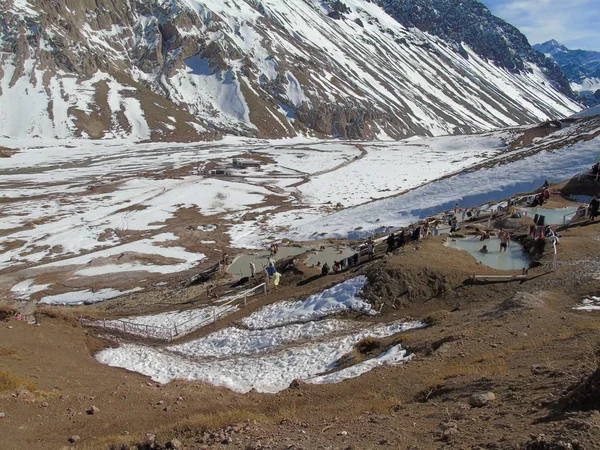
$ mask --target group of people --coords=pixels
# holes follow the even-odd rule
[[[528,201],[529,206],[533,207],[542,206],[548,200],[550,196],[550,192],[548,188],[545,188],[544,190],[531,198],[529,202]]]
[[[280,283],[281,278],[281,274],[277,270],[274,262],[270,256],[269,262],[265,270],[267,277],[268,282],[273,284],[275,290],[277,290]],[[252,273],[254,264],[251,261],[251,271]]]
[[[317,267],[321,266],[321,274],[324,276],[329,274],[330,272],[335,273],[339,273],[343,271],[349,267],[358,265],[359,259],[359,254],[355,252],[355,254],[347,258],[342,259],[338,261],[334,261],[333,265],[330,267],[326,261],[322,266],[320,262],[317,263]]]
[[[438,222],[431,222],[426,221],[422,224],[418,224],[415,228],[402,229],[399,233],[391,233],[386,240],[387,246],[386,254],[393,252],[395,249],[403,247],[413,242],[418,241],[432,234],[437,235],[438,227]]]
[[[278,251],[279,251],[280,245],[279,243],[272,243],[270,246],[269,250],[270,252],[270,256],[271,258],[277,255]]]
[[[499,234],[498,232],[498,237],[500,241],[500,252],[505,251],[506,253],[510,240],[511,240],[510,233],[504,229],[500,229]],[[480,235],[480,242],[490,238],[489,234],[487,231],[476,228],[476,232]],[[478,252],[485,254],[489,253],[489,249],[488,249],[487,245],[483,245]]]

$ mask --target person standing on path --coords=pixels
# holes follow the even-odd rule
[[[450,232],[451,233],[453,233],[457,231],[458,226],[457,217],[455,216],[454,215],[450,221],[450,227],[451,225]]]
[[[275,290],[279,289],[278,288],[279,282],[280,284],[281,275],[279,272],[275,272],[272,277],[273,285]]]
[[[371,260],[374,258],[375,248],[374,242],[373,242],[371,238],[369,238],[367,245],[367,251],[369,260]]]
[[[393,232],[388,236],[387,241],[387,249],[386,254],[392,253],[395,247],[395,235]]]
[[[594,198],[590,201],[588,214],[591,221],[593,221],[598,215],[599,210],[600,206],[600,201],[597,197],[595,198]]]
[[[254,263],[252,262],[250,262],[250,267],[251,277],[254,278],[255,278],[256,268]]]

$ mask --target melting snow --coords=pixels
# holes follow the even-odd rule
[[[286,389],[294,379],[310,379],[323,373],[335,369],[336,362],[343,356],[352,350],[355,344],[365,337],[384,337],[410,329],[422,327],[421,323],[398,323],[387,325],[378,325],[354,334],[332,339],[328,341],[295,346],[256,356],[244,355],[215,359],[214,357],[203,361],[201,354],[195,353],[193,358],[183,356],[163,350],[132,344],[122,344],[119,348],[103,350],[95,356],[98,361],[111,366],[124,368],[142,373],[161,383],[166,383],[174,379],[200,380],[219,386],[223,386],[235,391],[244,393],[254,389],[260,392],[274,393]],[[256,348],[243,344],[239,345],[232,342],[236,339],[246,339],[246,335],[236,333],[223,338],[231,340],[231,345],[241,351],[256,352]],[[358,376],[368,370],[368,366],[362,366],[353,372],[344,371],[339,378],[347,378]],[[399,353],[392,359],[393,350],[383,361],[398,363],[403,361]],[[316,382],[333,382],[340,381],[333,376]],[[205,350],[207,346],[199,345],[200,351]],[[219,352],[212,351],[213,356]],[[193,348],[193,342],[188,346]]]
[[[573,309],[577,310],[592,311],[600,311],[600,297],[592,296],[589,297],[587,297],[582,300],[582,304],[583,305],[574,307]]]
[[[362,311],[371,313],[371,305],[358,297],[359,293],[369,280],[364,276],[358,276],[309,297],[302,301],[288,301],[278,302],[267,306],[243,319],[242,323],[251,329],[263,329],[296,322],[304,322],[318,319],[337,312],[348,310]]]
[[[39,302],[43,304],[64,305],[75,305],[92,304],[97,303],[131,293],[142,291],[143,289],[138,287],[127,291],[121,291],[108,288],[93,292],[89,290],[78,291],[43,297]]]

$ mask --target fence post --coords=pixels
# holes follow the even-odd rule
[[[123,332],[126,332],[126,323],[125,322],[121,322],[123,323]]]
[[[173,330],[171,329],[169,329],[170,339],[171,342],[173,339]]]
[[[145,327],[145,332],[147,336],[149,334],[148,329],[149,331],[148,326],[147,324]]]
[[[267,288],[267,287],[266,283],[263,283],[263,288],[264,294],[266,297],[268,293]]]
[[[177,328],[177,324],[174,325],[175,335],[178,335],[179,333]]]
[[[212,309],[213,317],[213,323],[217,322],[216,321],[216,309],[213,305],[213,311]]]
[[[106,320],[104,317],[103,322],[103,328],[106,328]]]

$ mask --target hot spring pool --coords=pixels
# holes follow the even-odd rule
[[[500,252],[500,240],[497,238],[491,238],[481,242],[478,237],[472,237],[455,239],[446,241],[446,245],[450,247],[466,251],[472,255],[477,261],[489,267],[499,270],[519,270],[529,267],[530,261],[529,257],[522,251],[521,245],[515,242],[511,241],[506,252]],[[488,249],[487,255],[479,251],[485,244]],[[461,258],[459,253],[456,258]]]
[[[568,224],[575,214],[579,206],[574,206],[572,207],[567,207],[555,209],[551,209],[539,207],[531,207],[519,208],[523,211],[527,212],[528,217],[534,218],[535,214],[541,215],[545,216],[545,225],[559,225]]]

